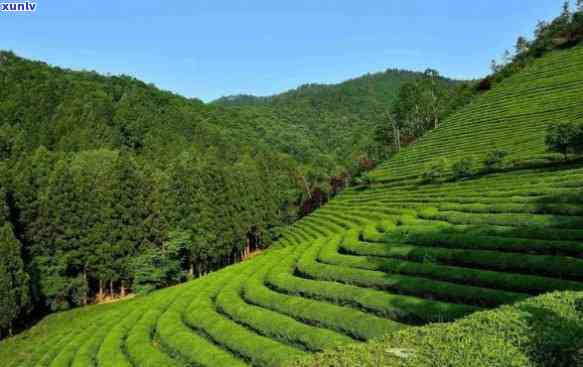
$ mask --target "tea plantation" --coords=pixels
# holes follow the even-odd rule
[[[348,189],[322,208],[293,225],[274,248],[248,260],[191,282],[120,303],[87,307],[47,317],[30,330],[0,344],[1,366],[280,366],[340,346],[343,354],[324,354],[297,365],[389,365],[402,366],[449,365],[498,366],[573,365],[583,347],[583,294],[583,262],[583,161],[545,154],[545,123],[555,121],[583,119],[583,48],[551,53],[483,95],[448,119],[444,124],[370,173],[372,183]],[[474,155],[472,174],[457,179],[448,169],[430,183],[420,177],[431,162],[444,157],[451,163]],[[486,167],[482,162],[493,150],[506,150],[510,155]],[[385,338],[368,344],[361,343],[376,338]]]

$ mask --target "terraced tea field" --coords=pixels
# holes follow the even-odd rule
[[[387,162],[371,176],[377,180],[368,188],[350,188],[315,213],[299,221],[284,234],[284,238],[272,249],[252,259],[179,286],[117,304],[94,306],[51,316],[27,332],[0,344],[0,360],[7,366],[279,366],[295,358],[349,343],[357,343],[408,328],[421,327],[427,323],[453,321],[475,312],[521,301],[553,290],[583,290],[583,163],[566,163],[543,160],[457,182],[421,184],[419,176],[425,163],[437,157],[454,158],[470,154],[481,155],[495,148],[509,149],[516,157],[535,156],[544,152],[544,122],[583,116],[583,49],[552,53],[484,95],[413,146]]]
[[[529,156],[544,153],[545,124],[554,121],[572,121],[583,118],[583,112],[581,96],[583,92],[583,47],[568,51],[556,52],[536,61],[525,70],[505,80],[499,85],[476,100],[469,106],[457,112],[446,121],[441,128],[429,132],[413,146],[405,150],[373,172],[371,176],[380,180],[419,175],[425,164],[436,158],[445,157],[451,161],[466,155],[482,155],[497,148],[506,150],[516,155]]]

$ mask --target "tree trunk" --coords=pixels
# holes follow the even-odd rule
[[[439,126],[438,112],[437,114],[438,107],[437,98],[435,94],[435,92],[432,88],[431,92],[432,100],[432,110],[434,122],[434,127],[436,130]]]
[[[397,135],[396,133],[397,141],[397,146],[399,152],[401,149],[401,136],[400,129],[401,128],[397,127],[396,131]]]
[[[393,132],[394,144],[396,152],[400,152],[401,148],[400,135],[400,130],[395,121],[393,121]]]
[[[110,293],[112,300],[114,297],[114,293],[113,280],[110,280]]]
[[[121,296],[122,298],[126,296],[125,280],[121,280],[121,289],[120,287]]]
[[[305,189],[309,199],[311,200],[312,198],[311,190],[310,189],[307,180],[306,180],[304,175],[302,174],[301,176],[304,186]]]
[[[85,291],[82,298],[82,305],[85,306],[86,306],[88,302],[88,298],[87,291]],[[87,276],[86,269],[84,269],[83,272],[83,279],[85,283],[86,286],[87,284]]]
[[[191,260],[189,266],[188,277],[189,279],[193,279],[194,277],[194,262],[192,261]]]
[[[101,278],[99,281],[99,286],[98,301],[102,301],[104,297],[104,282]]]

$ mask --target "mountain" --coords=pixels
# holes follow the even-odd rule
[[[441,125],[370,172],[366,183],[346,190],[319,209],[282,232],[283,237],[273,247],[248,260],[211,273],[193,281],[115,304],[93,306],[50,316],[29,331],[0,343],[0,358],[8,366],[41,364],[52,365],[178,366],[191,365],[211,366],[350,365],[393,365],[414,367],[435,364],[491,366],[575,365],[583,328],[581,308],[583,285],[583,203],[581,196],[583,165],[580,158],[565,161],[564,156],[545,152],[546,123],[561,120],[576,120],[582,117],[583,74],[576,71],[583,62],[583,47],[553,51],[500,82],[448,117]],[[349,344],[384,336],[384,340],[361,346]],[[339,347],[343,349],[311,358],[311,353]],[[291,92],[306,96],[322,87],[307,87],[310,92]],[[343,113],[356,113],[357,106],[347,106]],[[309,104],[310,96],[289,104]],[[527,298],[555,291],[564,291],[534,299]],[[305,363],[293,360],[309,357]]]
[[[360,153],[370,152],[371,148],[375,146],[375,132],[379,126],[388,124],[387,116],[402,84],[417,82],[423,78],[423,73],[392,69],[382,72],[369,74],[337,84],[307,84],[280,94],[266,97],[257,97],[248,95],[228,96],[214,101],[211,105],[238,107],[253,107],[271,111],[275,115],[277,120],[284,121],[286,126],[293,126],[306,131],[308,136],[305,140],[311,142],[306,149],[316,151],[309,156],[326,155],[339,162],[348,162]],[[451,88],[460,85],[459,81],[442,78],[444,84]]]

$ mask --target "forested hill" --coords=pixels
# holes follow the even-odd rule
[[[266,131],[266,138],[276,144],[284,144],[281,148],[286,152],[294,155],[305,162],[314,162],[318,165],[327,165],[331,160],[345,165],[363,155],[375,160],[386,158],[379,155],[374,139],[375,130],[386,123],[386,115],[398,92],[401,85],[421,79],[424,74],[415,72],[390,69],[381,73],[370,74],[334,85],[314,84],[307,84],[283,93],[267,97],[258,97],[249,95],[227,96],[214,101],[211,105],[227,107],[231,110],[258,111],[271,116],[277,121],[281,121],[285,127],[276,133]]]
[[[369,120],[376,119],[388,110],[387,101],[393,100],[402,84],[420,78],[422,73],[396,69],[387,69],[386,71],[368,74],[337,84],[306,84],[294,89],[273,96],[259,97],[248,95],[240,95],[221,97],[212,104],[231,106],[268,105],[281,107],[293,105],[308,108],[313,108],[322,112],[328,111],[348,116],[353,115]]]
[[[142,153],[150,153],[159,158],[172,155],[194,142],[202,143],[214,133],[210,127],[201,124],[206,108],[202,102],[195,99],[189,100],[161,90],[133,78],[125,76],[103,76],[93,72],[76,72],[21,58],[9,52],[0,52],[0,124],[18,128],[24,137],[23,143],[28,151],[41,145],[50,150],[72,152],[98,148],[115,148],[126,147]]]
[[[306,140],[311,144],[304,151],[316,150],[330,158],[343,162],[354,161],[354,156],[363,155],[377,161],[387,158],[382,148],[379,152],[378,129],[389,125],[389,115],[401,88],[405,85],[422,81],[427,75],[423,73],[396,69],[388,69],[382,72],[368,74],[337,84],[306,84],[283,93],[264,97],[245,95],[226,96],[214,101],[212,105],[269,110],[281,121],[285,121],[288,127],[293,126],[310,131]],[[471,93],[468,88],[463,89],[470,84],[440,77],[443,90],[450,94],[450,99],[463,104],[465,100],[462,95]],[[459,106],[451,104],[441,112],[445,115]]]
[[[355,111],[345,113],[314,109],[311,102],[286,103],[284,107],[207,105],[196,99],[188,99],[127,76],[106,76],[87,71],[74,71],[19,57],[3,50],[0,54],[0,207],[5,209],[0,217],[1,243],[13,257],[6,260],[18,265],[14,271],[23,275],[13,286],[18,295],[5,311],[10,317],[0,320],[0,329],[5,332],[16,321],[26,319],[42,311],[60,310],[90,302],[95,298],[123,294],[129,286],[135,293],[166,286],[237,261],[255,247],[268,245],[284,227],[323,203],[361,169],[356,160],[373,144],[371,123],[383,124],[382,119],[361,119]],[[400,72],[381,83],[373,83],[377,78],[372,76],[369,87],[377,93],[376,105],[389,105],[399,83],[417,78],[418,74]],[[318,87],[306,88],[331,109],[334,101],[355,100],[367,83],[365,77],[352,88],[317,91]],[[287,94],[302,95],[302,89]]]

